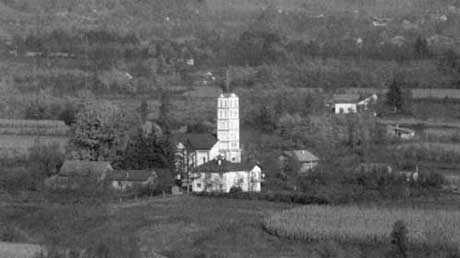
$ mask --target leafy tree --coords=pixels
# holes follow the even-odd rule
[[[120,155],[126,147],[128,136],[128,130],[129,126],[127,122],[125,113],[116,106],[108,102],[98,102],[100,103],[89,104],[77,114],[75,123],[72,128],[72,132],[68,154],[72,159],[91,160],[96,160],[115,161],[119,159]]]
[[[389,84],[389,89],[386,95],[386,101],[387,105],[393,108],[395,113],[396,112],[401,111],[403,104],[403,100],[401,86],[399,82],[395,79]]]
[[[71,126],[76,121],[76,117],[79,108],[75,106],[71,103],[67,103],[64,108],[58,115],[58,119],[64,121],[65,124],[69,126]]]

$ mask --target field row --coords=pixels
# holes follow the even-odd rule
[[[308,240],[327,240],[350,241],[368,242],[377,243],[387,243],[389,242],[393,224],[400,219],[407,224],[409,242],[418,244],[458,246],[460,242],[460,212],[456,211],[438,210],[424,210],[396,208],[371,208],[349,207],[314,206],[306,206],[280,212],[269,217],[264,222],[265,228],[270,232],[276,235],[293,239]]]

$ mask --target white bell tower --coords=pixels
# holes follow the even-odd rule
[[[237,95],[233,93],[222,93],[219,97],[217,103],[217,136],[219,143],[219,153],[228,161],[232,162],[237,163],[241,162],[241,152],[239,140],[240,138],[239,107],[239,99]]]

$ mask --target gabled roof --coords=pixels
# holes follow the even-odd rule
[[[213,148],[213,147],[217,142],[217,138],[214,136],[208,133],[189,133],[185,134],[178,134],[174,135],[174,140],[175,138],[176,143],[182,142],[183,144],[187,145],[187,147],[193,150],[209,150]]]
[[[148,180],[153,177],[153,178],[157,177],[157,173],[155,171],[151,170],[115,170],[107,176],[107,180],[118,181],[126,181],[143,182]]]
[[[360,95],[356,94],[334,94],[333,97],[333,101],[336,103],[356,103],[360,101],[361,100]]]
[[[283,155],[297,159],[300,162],[308,162],[319,161],[319,158],[307,150],[294,150],[290,151],[285,151],[284,150]]]
[[[218,160],[214,159],[194,168],[193,167],[193,172],[210,173],[222,173],[229,172],[244,171],[248,171],[252,170],[255,166],[259,166],[258,164],[254,163],[233,163],[226,160],[221,160],[221,164],[219,166]]]
[[[113,171],[113,170],[109,162],[101,161],[93,161],[71,160],[66,160],[62,166],[59,173],[60,176],[97,176],[95,177],[101,176],[108,172]]]

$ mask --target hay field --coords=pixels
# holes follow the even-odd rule
[[[308,240],[325,240],[354,241],[376,243],[388,243],[392,229],[393,224],[398,220],[403,220],[406,224],[409,232],[408,236],[411,243],[416,244],[441,245],[458,246],[460,243],[460,211],[411,209],[407,208],[389,208],[377,207],[373,208],[347,207],[315,206],[305,206],[274,214],[263,222],[267,230],[276,235],[293,239]]]

